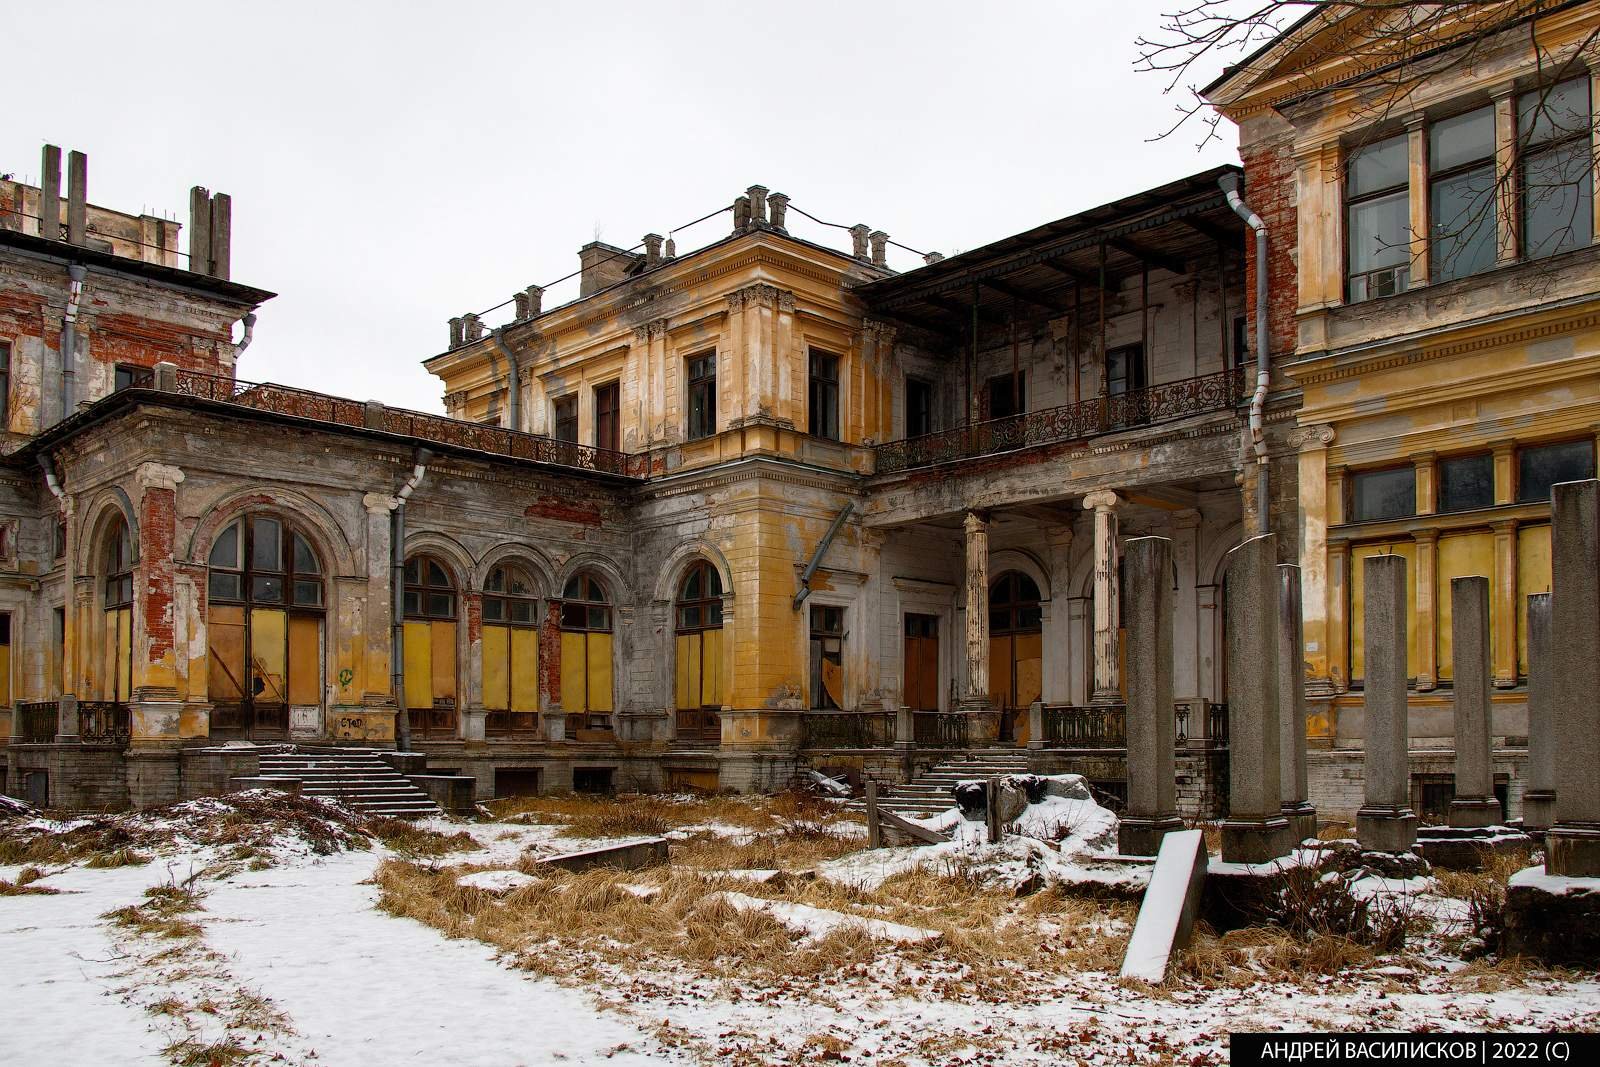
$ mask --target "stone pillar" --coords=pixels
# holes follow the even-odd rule
[[[1094,587],[1093,689],[1091,699],[1092,704],[1117,704],[1122,702],[1119,674],[1118,632],[1120,627],[1118,577],[1118,522],[1115,509],[1121,501],[1113,491],[1100,491],[1086,495],[1082,504],[1094,514],[1093,582]]]
[[[1498,800],[1494,797],[1491,746],[1488,579],[1477,575],[1451,579],[1454,679],[1455,795],[1449,810],[1449,826],[1467,828],[1496,825],[1502,821]]]
[[[1199,598],[1197,586],[1198,534],[1201,516],[1195,509],[1185,509],[1172,515],[1170,526],[1178,588],[1175,593],[1174,620],[1174,651],[1173,680],[1175,701],[1197,701],[1201,695],[1199,681],[1200,653]]]
[[[966,682],[962,700],[963,710],[983,710],[989,707],[989,621],[987,601],[988,589],[988,520],[985,514],[974,511],[968,513],[964,521],[965,543],[965,626]]]
[[[392,534],[391,513],[398,504],[396,496],[380,493],[366,493],[362,500],[365,513],[365,568],[367,577],[364,616],[364,666],[363,689],[360,702],[368,708],[395,707],[395,695],[391,690],[390,660],[392,652],[392,612],[401,606],[392,604],[391,540]]]
[[[1485,652],[1493,655],[1493,685],[1497,688],[1513,688],[1517,683],[1518,668],[1517,657],[1517,524],[1514,519],[1492,524],[1494,540],[1494,598],[1495,610],[1492,617],[1495,636]]]
[[[1328,542],[1328,564],[1326,598],[1322,603],[1327,615],[1324,633],[1327,651],[1328,684],[1320,695],[1330,696],[1348,689],[1348,676],[1350,623],[1348,613],[1350,576],[1352,572],[1349,542],[1342,540]]]
[[[146,462],[137,469],[136,478],[141,492],[139,508],[138,555],[135,571],[132,631],[131,726],[133,743],[177,744],[180,738],[181,707],[178,695],[174,633],[175,604],[173,555],[176,536],[176,492],[185,474],[174,466]]]
[[[1278,696],[1280,716],[1280,771],[1281,809],[1289,822],[1293,840],[1300,841],[1316,836],[1317,825],[1316,812],[1308,797],[1306,688],[1302,609],[1302,573],[1297,565],[1280,563],[1277,567],[1278,587]]]
[[[1357,816],[1357,835],[1362,848],[1369,851],[1408,852],[1416,841],[1416,817],[1410,806],[1408,745],[1406,560],[1398,555],[1369,556],[1365,561],[1365,606],[1364,629],[1365,662],[1364,803]]]
[[[1417,530],[1412,534],[1415,547],[1416,572],[1413,588],[1417,634],[1418,667],[1414,685],[1418,692],[1436,689],[1438,674],[1437,651],[1437,629],[1438,607],[1436,600],[1438,531],[1434,529]]]
[[[1552,672],[1551,596],[1548,592],[1527,596],[1527,632],[1529,667],[1527,707],[1528,737],[1527,781],[1522,804],[1522,824],[1525,831],[1538,832],[1549,829],[1553,822],[1555,795],[1555,767],[1557,739],[1554,734],[1555,706],[1555,683]]]
[[[1128,620],[1128,696],[1126,714],[1128,804],[1119,824],[1118,852],[1130,855],[1156,855],[1164,834],[1184,827],[1177,813],[1174,740],[1172,541],[1157,536],[1132,539],[1125,545],[1131,616]]]
[[[1329,632],[1332,621],[1328,607],[1330,593],[1329,554],[1327,531],[1330,520],[1327,452],[1336,435],[1329,425],[1312,425],[1298,430],[1296,439],[1300,449],[1298,478],[1301,534],[1300,556],[1302,593],[1303,643],[1309,671],[1308,685],[1321,696],[1331,695],[1334,691],[1330,668],[1332,645]]]
[[[1070,703],[1069,672],[1071,653],[1069,600],[1066,593],[1070,586],[1072,526],[1045,526],[1044,532],[1047,549],[1047,563],[1050,582],[1049,603],[1043,606],[1041,701],[1052,704]],[[1029,732],[1030,741],[1039,738],[1037,734]]]
[[[1551,663],[1555,684],[1555,735],[1556,739],[1554,824],[1546,836],[1546,869],[1549,874],[1573,877],[1600,877],[1600,756],[1600,706],[1595,699],[1600,690],[1600,480],[1560,483],[1553,487],[1551,629],[1554,638]]]
[[[1223,862],[1264,863],[1290,853],[1294,843],[1281,808],[1278,643],[1278,591],[1276,534],[1254,536],[1229,552],[1227,564],[1228,700],[1230,751],[1230,815],[1221,825]]]

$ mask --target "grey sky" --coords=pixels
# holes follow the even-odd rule
[[[961,250],[1236,157],[1231,136],[1197,153],[1194,135],[1150,144],[1174,113],[1158,76],[1133,72],[1134,38],[1175,1],[1035,2],[578,3],[126,3],[78,2],[50,28],[31,23],[35,46],[9,49],[5,66],[14,101],[0,130],[0,169],[36,181],[42,142],[90,153],[90,200],[117,209],[186,216],[188,187],[197,183],[234,196],[233,279],[280,292],[265,308],[239,375],[441,411],[439,384],[418,363],[445,346],[450,315],[483,309],[575,270],[577,248],[596,236],[624,247],[725,205],[753,182],[790,194],[796,206],[833,223],[865,222],[918,250]],[[679,253],[726,230],[725,216],[680,237]],[[547,294],[546,307],[575,296],[571,283]],[[807,230],[804,235],[847,244],[846,234]]]

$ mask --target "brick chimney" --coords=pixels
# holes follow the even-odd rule
[[[581,268],[580,287],[580,298],[589,296],[626,278],[631,267],[641,259],[639,255],[596,240],[584,246],[579,251]]]

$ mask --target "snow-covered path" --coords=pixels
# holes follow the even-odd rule
[[[373,1064],[448,1063],[462,1067],[609,1062],[621,1065],[663,1062],[636,1050],[655,1044],[612,1013],[601,1013],[585,994],[501,966],[482,942],[447,939],[423,925],[374,910],[377,888],[365,883],[378,862],[374,853],[340,853],[323,861],[242,874],[213,886],[205,898],[207,944],[233,959],[233,966],[287,1013],[303,1044],[316,1050],[319,1063],[332,1067]]]

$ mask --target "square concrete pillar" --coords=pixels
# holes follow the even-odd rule
[[[1128,594],[1126,681],[1127,805],[1119,824],[1118,851],[1128,855],[1157,855],[1164,835],[1184,827],[1176,807],[1174,741],[1172,541],[1161,537],[1141,537],[1125,543],[1124,563]]]
[[[1522,825],[1526,832],[1541,832],[1550,828],[1554,819],[1555,786],[1554,685],[1551,662],[1551,594],[1541,593],[1527,596],[1527,632],[1529,664],[1528,693],[1528,742],[1527,777],[1522,808]]]
[[[1288,821],[1282,814],[1278,648],[1278,584],[1275,535],[1265,534],[1249,539],[1229,552],[1227,563],[1228,696],[1230,749],[1230,815],[1222,824],[1222,861],[1261,864],[1288,854],[1293,846]]]
[[[1454,667],[1455,798],[1449,808],[1449,826],[1460,829],[1490,826],[1502,822],[1499,803],[1493,792],[1490,707],[1491,667],[1489,652],[1489,580],[1481,575],[1452,578],[1452,644]]]
[[[1298,565],[1278,564],[1278,650],[1280,730],[1280,788],[1283,798],[1281,806],[1295,842],[1315,837],[1317,829],[1316,811],[1308,800],[1307,729],[1301,571]]]
[[[1555,682],[1555,823],[1546,835],[1546,868],[1549,874],[1573,877],[1600,877],[1600,740],[1600,572],[1600,480],[1560,483],[1552,489],[1552,580],[1551,589],[1552,671]]]
[[[1406,559],[1396,554],[1368,557],[1365,562],[1365,606],[1364,627],[1365,663],[1364,803],[1357,815],[1357,837],[1364,851],[1408,852],[1416,842],[1416,818],[1410,806],[1408,743]]]

